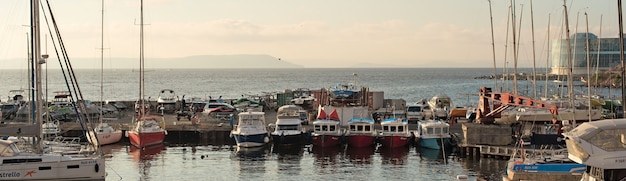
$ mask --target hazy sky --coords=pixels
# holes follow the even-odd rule
[[[493,67],[489,7],[487,0],[282,0],[144,0],[145,26],[146,57],[180,57],[198,55],[244,54],[266,54],[307,67],[349,67],[355,65],[367,65],[421,67]],[[101,0],[50,0],[70,57],[100,57]],[[107,57],[139,57],[139,0],[105,0],[105,10],[104,39]],[[0,67],[12,64],[3,59],[26,57],[26,36],[29,20],[29,0],[0,0]],[[590,31],[598,35],[601,26],[603,37],[618,37],[617,1],[601,0],[567,0],[570,16],[569,21],[571,32],[584,32],[586,27],[584,12],[588,13]],[[539,0],[533,2],[536,56],[538,66],[544,67],[546,58],[548,19],[550,19],[551,39],[563,37],[563,0]],[[518,66],[532,67],[532,49],[530,0],[515,0],[517,22],[521,21],[521,29]],[[495,32],[497,67],[503,67],[509,15],[510,0],[494,0],[492,4]],[[512,42],[508,37],[509,53]]]

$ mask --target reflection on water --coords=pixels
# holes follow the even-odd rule
[[[132,160],[137,163],[138,170],[142,178],[150,178],[150,172],[152,165],[152,161],[156,160],[163,150],[165,150],[165,145],[161,144],[157,144],[159,145],[155,145],[143,148],[139,148],[134,146],[129,146],[129,153],[132,157]]]
[[[373,145],[369,147],[358,148],[348,147],[346,150],[346,155],[350,162],[354,164],[370,164],[372,163],[372,159],[376,149]]]
[[[409,151],[409,147],[386,148],[383,147],[379,150],[382,157],[382,163],[384,164],[401,165],[405,165],[407,162],[407,156]]]
[[[270,146],[262,146],[260,147],[252,147],[248,148],[244,147],[235,147],[235,153],[234,151],[235,157],[233,157],[237,160],[260,161],[262,161],[266,159],[265,157],[267,153],[269,153]]]
[[[166,149],[165,145],[161,144],[156,144],[158,145],[153,145],[148,147],[140,148],[133,146],[129,146],[130,150],[129,148],[130,155],[132,155],[134,161],[141,163],[143,163],[156,159],[161,152]]]
[[[484,158],[479,160],[462,159],[451,156],[444,162],[442,154],[436,150],[405,148],[384,149],[375,147],[363,148],[353,148],[342,146],[324,148],[307,145],[295,147],[284,147],[269,145],[264,147],[250,148],[240,148],[231,145],[201,146],[162,146],[139,149],[128,144],[123,143],[100,147],[107,154],[111,156],[107,158],[107,180],[273,180],[295,178],[295,180],[444,180],[453,180],[458,174],[470,175],[470,180],[482,179],[489,180],[499,180],[504,172],[505,161]]]
[[[471,175],[476,176],[485,180],[501,180],[504,175],[506,175],[506,168],[507,160],[494,159],[484,158],[471,158],[467,158],[459,159],[462,164],[463,168],[467,169],[472,171]]]
[[[336,173],[337,169],[339,165],[337,162],[338,162],[338,156],[343,147],[342,146],[324,147],[319,147],[313,146],[312,148],[312,152],[314,156],[314,164],[316,169],[318,173],[327,174],[332,173]]]

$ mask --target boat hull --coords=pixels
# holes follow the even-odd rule
[[[237,146],[242,147],[257,147],[262,146],[269,142],[269,138],[267,134],[263,133],[261,134],[246,135],[242,134],[232,134],[232,135],[236,142]]]
[[[303,134],[298,134],[284,135],[280,135],[272,134],[272,139],[274,144],[277,145],[301,145],[303,142]]]
[[[381,139],[382,146],[388,148],[392,148],[403,147],[408,146],[411,139],[411,137],[405,136],[382,136]]]
[[[117,132],[107,133],[101,133],[97,134],[98,141],[99,145],[104,145],[116,143],[120,141],[122,137],[122,132],[120,131],[115,131]]]
[[[141,148],[162,143],[165,137],[165,131],[153,132],[142,132],[128,131],[128,136],[132,145],[136,146]]]
[[[89,158],[73,159],[71,158],[67,159],[57,158],[53,160],[41,158],[48,161],[36,162],[7,163],[6,160],[3,160],[4,163],[0,166],[0,175],[2,175],[1,180],[105,180],[106,176],[105,169],[105,160],[102,158]],[[9,157],[2,159],[15,159],[10,157]],[[21,159],[27,159],[30,157],[24,157]],[[43,168],[54,168],[52,169],[41,169]]]
[[[545,180],[547,175],[555,176],[561,180],[581,180],[582,175],[585,171],[586,167],[584,164],[570,163],[557,163],[535,164],[529,164],[509,162],[507,169],[507,175],[504,179],[511,180]]]
[[[441,149],[442,144],[441,143],[441,139],[448,139],[446,138],[423,138],[418,140],[420,147],[432,149],[438,150]]]
[[[352,147],[359,148],[372,146],[375,140],[375,136],[371,135],[349,135],[351,136],[347,136],[347,143],[349,147]]]
[[[311,139],[314,146],[323,147],[330,147],[337,146],[341,144],[341,136],[335,135],[313,135]]]

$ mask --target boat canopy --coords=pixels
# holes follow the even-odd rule
[[[19,150],[12,141],[4,140],[0,140],[0,156],[3,157],[9,157],[16,156],[19,152]]]
[[[351,119],[347,122],[352,123],[362,123],[373,124],[374,122],[374,120],[370,118],[353,118]]]

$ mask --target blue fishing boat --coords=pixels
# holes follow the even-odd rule
[[[438,150],[443,146],[449,145],[451,141],[451,136],[449,133],[449,129],[450,125],[441,120],[423,120],[418,122],[418,128],[415,134],[417,139],[416,140],[421,147]]]
[[[347,84],[341,84],[341,83],[331,86],[329,89],[330,96],[335,99],[355,99],[360,97],[362,95],[360,95],[362,87],[357,85],[356,83],[357,75],[355,72],[353,75],[353,83]]]
[[[265,126],[265,121],[264,112],[244,112],[238,114],[238,123],[231,132],[231,136],[235,139],[237,146],[242,147],[256,147],[264,145],[270,141],[268,133]]]

